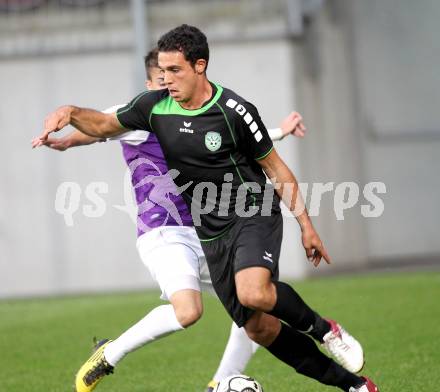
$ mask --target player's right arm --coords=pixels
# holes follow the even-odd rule
[[[105,139],[117,136],[129,130],[142,130],[151,131],[148,119],[153,106],[162,98],[163,90],[156,92],[145,92],[139,95],[135,98],[127,105],[121,108],[115,113],[103,113],[95,110],[76,107],[77,106],[63,106],[58,109],[46,117],[42,134],[32,141],[32,147],[38,147],[44,144],[50,134],[58,131],[70,124],[83,133],[90,136]]]
[[[114,113],[104,113],[91,109],[81,108],[74,106],[62,106],[46,117],[42,134],[37,138],[32,141],[32,146],[37,147],[43,145],[47,140],[50,134],[58,131],[70,124],[83,133],[89,136],[99,138],[106,138],[118,135],[125,131]]]
[[[145,137],[141,138],[138,132],[130,131],[109,139],[95,137],[87,135],[76,129],[68,135],[59,138],[49,137],[47,139],[44,143],[45,146],[58,151],[64,151],[70,148],[75,147],[89,145],[93,144],[97,142],[105,142],[108,140],[131,140],[129,141],[137,140],[144,141]],[[120,108],[127,106],[124,104],[122,105],[115,105],[104,110],[103,113],[112,113],[116,112]],[[140,132],[141,134],[145,132]]]
[[[86,135],[93,137],[104,139],[114,136],[116,136],[124,132],[125,130],[117,119],[115,113],[104,113],[95,110],[73,107],[70,113],[70,124]]]

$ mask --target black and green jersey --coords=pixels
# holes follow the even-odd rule
[[[279,199],[274,194],[273,187],[266,183],[266,177],[257,161],[267,156],[273,148],[273,144],[256,108],[251,104],[230,90],[213,83],[213,97],[198,110],[185,110],[171,97],[166,89],[142,93],[126,106],[118,110],[117,116],[122,126],[128,129],[142,129],[154,133],[159,141],[170,170],[175,169],[172,177],[179,188],[190,210],[198,235],[202,241],[207,241],[220,237],[241,217],[256,215],[270,215],[273,209],[279,210]]]

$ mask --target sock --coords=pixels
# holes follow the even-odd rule
[[[362,378],[349,372],[322,353],[318,348],[313,340],[308,336],[295,330],[286,324],[282,324],[281,331],[274,341],[267,349],[276,357],[293,368],[299,373],[316,380],[324,384],[338,387],[348,392],[350,387],[355,387],[364,382]]]
[[[107,361],[110,365],[115,366],[124,356],[146,344],[177,331],[184,329],[177,320],[172,304],[156,307],[141,320],[108,345],[104,350],[104,355]]]
[[[308,333],[308,334],[321,343],[323,343],[323,338],[331,329],[331,325],[324,319],[318,314],[315,311],[315,321],[313,329]]]
[[[213,379],[218,382],[227,377],[236,374],[242,374],[244,371],[250,359],[259,347],[259,345],[251,340],[247,335],[244,328],[240,328],[233,322],[229,338],[222,359]]]
[[[309,334],[313,337],[321,342],[323,337],[331,329],[330,324],[311,309],[291,286],[283,282],[274,282],[277,294],[277,300],[275,305],[270,314],[278,318],[301,332]]]

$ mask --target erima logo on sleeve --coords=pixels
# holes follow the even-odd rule
[[[264,256],[263,254],[263,259],[270,262],[271,263],[273,263],[272,256],[272,254],[266,251],[265,252]]]
[[[232,109],[235,109],[236,112],[243,117],[244,120],[249,127],[250,130],[254,136],[255,139],[258,143],[262,140],[263,136],[261,132],[258,128],[257,124],[253,119],[252,115],[249,113],[247,111],[243,105],[236,103],[238,102],[232,99],[230,99],[226,102],[226,106]]]

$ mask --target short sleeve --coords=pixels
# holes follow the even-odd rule
[[[102,110],[102,113],[114,113],[119,109],[124,107],[128,105],[126,104],[119,104],[110,107],[104,110]]]
[[[248,102],[245,102],[236,106],[235,129],[239,136],[240,144],[240,149],[248,156],[256,160],[262,159],[268,155],[273,148],[273,143],[264,124],[263,123],[255,106]]]
[[[132,130],[142,130],[151,131],[149,120],[150,114],[157,101],[157,95],[149,91],[145,91],[136,97],[128,104],[116,110],[117,119],[124,128]]]
[[[136,145],[144,142],[148,139],[149,133],[141,130],[136,130],[132,131],[128,131],[124,133],[107,139],[107,140],[112,141],[121,141],[126,142],[130,144]]]

